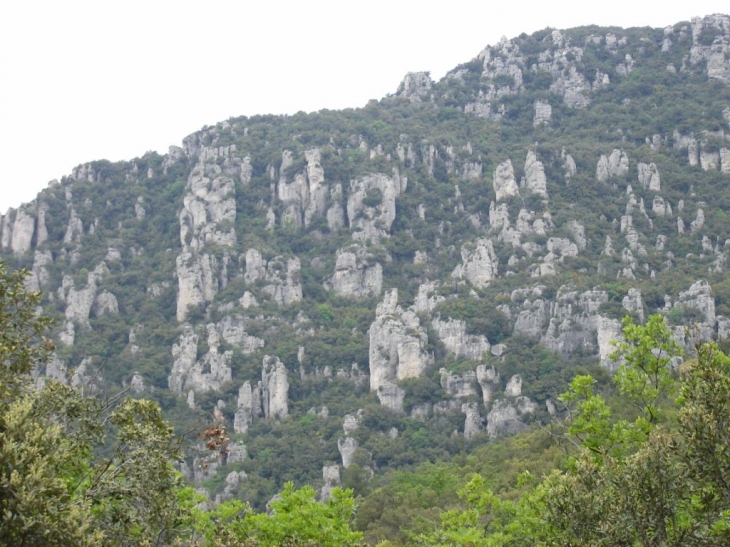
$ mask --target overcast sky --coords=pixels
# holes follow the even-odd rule
[[[699,15],[730,11],[727,0],[667,1],[659,9],[637,1],[578,2],[453,0],[438,2],[402,0],[215,1],[200,2],[151,0],[141,1],[24,0],[3,2],[0,11],[0,213],[30,200],[51,180],[68,174],[75,165],[98,159],[120,160],[133,158],[153,149],[164,154],[170,145],[179,145],[187,134],[234,116],[356,107],[395,91],[405,72],[428,70],[436,80],[458,64],[473,59],[485,45],[497,43],[501,36],[511,37],[547,28],[568,28],[586,24],[663,27]]]

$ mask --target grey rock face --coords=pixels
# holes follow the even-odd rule
[[[14,213],[14,209],[10,208],[5,215],[1,215],[2,219],[2,233],[0,237],[0,247],[4,250],[10,248],[10,244],[12,237],[12,218]]]
[[[262,379],[257,385],[253,386],[248,380],[240,387],[237,403],[237,409],[234,415],[234,431],[238,433],[246,433],[253,420],[263,417],[273,419],[281,419],[288,416],[288,394],[289,386],[287,370],[278,357],[265,355],[263,360]]]
[[[629,160],[624,150],[614,149],[608,158],[604,155],[601,156],[598,162],[596,172],[596,179],[603,182],[607,181],[609,178],[627,175],[629,168]]]
[[[333,290],[340,295],[354,297],[366,297],[379,296],[382,290],[382,267],[378,262],[374,262],[363,245],[353,245],[337,251],[336,258],[335,271],[329,282],[325,284],[325,288]]]
[[[719,152],[720,160],[720,171],[724,174],[730,174],[730,149],[726,148],[721,148]]]
[[[347,203],[347,214],[353,238],[358,241],[365,241],[370,240],[375,244],[383,238],[389,237],[390,229],[396,217],[395,199],[407,188],[407,178],[402,177],[395,168],[391,177],[381,173],[369,175],[350,181],[350,191]]]
[[[249,354],[265,346],[265,341],[257,337],[249,335],[245,330],[246,326],[244,318],[239,315],[226,315],[216,326],[216,328],[225,342],[239,348],[243,354]]]
[[[461,375],[448,371],[442,367],[439,372],[441,378],[440,383],[445,393],[455,398],[462,398],[474,395],[477,395],[477,374],[473,371],[468,371]]]
[[[237,409],[234,415],[234,432],[243,434],[247,433],[248,428],[252,422],[254,417],[260,416],[262,409],[261,410],[260,394],[258,393],[257,401],[254,401],[253,391],[250,382],[246,381],[239,390],[237,402]]]
[[[508,397],[517,397],[521,396],[523,380],[519,374],[516,374],[511,377],[506,386],[504,391],[504,395]]]
[[[471,402],[473,403],[466,403],[462,405],[461,410],[465,415],[464,438],[469,439],[481,431],[482,427],[482,420],[477,403]]]
[[[119,311],[117,299],[115,295],[108,291],[103,291],[95,297],[93,308],[93,312],[95,316],[99,317],[110,314],[113,315],[117,315]]]
[[[288,305],[292,303],[297,302],[302,299],[302,289],[300,276],[301,268],[299,258],[295,257],[286,259],[283,257],[275,257],[268,263],[265,280],[269,283],[262,290],[263,293],[268,295],[280,306]]]
[[[176,258],[176,271],[178,279],[177,312],[177,319],[180,323],[186,319],[189,307],[196,307],[212,301],[219,288],[218,279],[218,264],[215,257],[206,253],[196,254],[186,250]]]
[[[36,246],[42,245],[48,240],[48,233],[46,223],[46,215],[48,211],[48,206],[44,201],[38,204],[37,217],[36,240]]]
[[[704,225],[705,220],[704,213],[703,209],[699,208],[696,213],[696,218],[690,224],[690,230],[692,233],[696,232],[701,229]]]
[[[658,195],[654,197],[652,204],[652,209],[653,213],[657,216],[672,216],[672,209],[670,204]]]
[[[76,289],[73,280],[69,277],[65,277],[63,286],[59,290],[66,302],[65,316],[68,322],[73,322],[85,329],[90,328],[89,319],[90,314],[97,292],[99,283],[100,283],[104,274],[108,272],[104,263],[102,262],[91,272],[87,275],[87,285],[82,289]]]
[[[235,144],[230,147],[212,148],[203,148],[199,155],[199,161],[190,173],[186,186],[186,193],[183,199],[183,208],[179,214],[181,243],[185,249],[188,245],[192,251],[199,251],[206,243],[222,246],[234,246],[236,241],[234,226],[236,217],[235,196],[235,182],[229,175],[235,152]],[[218,164],[221,160],[223,167]]]
[[[551,106],[547,100],[538,99],[535,102],[534,108],[535,110],[533,121],[533,126],[536,127],[549,125],[552,117],[552,110]]]
[[[425,351],[428,341],[427,335],[417,315],[411,310],[404,311],[397,303],[398,295],[397,289],[393,289],[385,293],[383,301],[377,308],[375,320],[371,326],[369,333],[370,389],[386,396],[397,402],[398,392],[392,389],[384,391],[380,388],[397,388],[395,382],[408,378],[420,377],[431,362],[431,356]]]
[[[36,219],[29,214],[23,207],[17,210],[12,229],[12,235],[10,245],[12,252],[16,255],[22,255],[31,249],[31,244],[35,230]]]
[[[135,393],[143,393],[146,389],[143,377],[139,373],[135,372],[132,377],[130,381],[130,386],[131,390]]]
[[[484,407],[488,408],[489,404],[492,399],[492,395],[499,386],[500,384],[500,377],[493,366],[489,368],[484,364],[477,366],[476,373],[477,380],[481,388]]]
[[[324,484],[320,491],[320,501],[327,502],[331,496],[332,489],[341,483],[339,467],[340,466],[335,465],[331,466],[323,466],[323,474]]]
[[[377,390],[377,394],[380,404],[391,411],[399,413],[403,411],[403,404],[405,395],[405,391],[396,385],[388,383],[386,384],[382,384]]]
[[[493,181],[493,186],[496,196],[497,203],[503,199],[517,195],[519,195],[519,189],[515,180],[514,171],[511,160],[507,158],[507,160],[499,164],[494,172]]]
[[[353,459],[356,451],[358,447],[358,443],[354,438],[350,437],[346,437],[344,438],[338,439],[338,449],[340,453],[342,460],[342,466],[346,469],[353,463]]]
[[[644,306],[640,289],[632,288],[628,290],[628,294],[622,300],[622,306],[631,313],[636,313],[639,319],[639,322],[643,323],[645,318]]]
[[[575,108],[585,108],[590,102],[590,98],[589,94],[591,89],[590,83],[587,80],[575,67],[571,67],[566,74],[562,75],[551,85],[551,90],[563,94],[565,104],[570,107]]]
[[[524,168],[525,172],[526,186],[530,190],[546,199],[548,198],[546,178],[542,162],[538,161],[535,152],[531,150],[528,152]]]
[[[689,55],[691,64],[696,64],[703,60],[707,62],[706,75],[711,79],[716,79],[726,84],[730,84],[730,57],[728,53],[730,49],[730,18],[726,15],[714,14],[702,18],[696,17],[692,19],[692,32],[693,44]],[[707,30],[715,33],[717,37],[711,45],[703,45],[700,41],[701,34]]]
[[[430,314],[440,302],[444,301],[445,297],[435,294],[431,294],[437,289],[439,284],[436,282],[429,282],[419,285],[418,293],[414,301],[413,310],[417,313],[425,313]]]
[[[31,274],[26,281],[26,286],[28,290],[34,291],[38,291],[46,287],[49,281],[49,273],[47,267],[51,265],[53,262],[52,254],[50,250],[41,251],[37,250],[34,253],[34,259]]]
[[[305,151],[305,158],[307,162],[304,172],[295,174],[293,180],[288,181],[287,169],[293,164],[293,154],[286,149],[283,153],[279,179],[277,187],[277,196],[285,205],[285,211],[282,216],[282,225],[289,224],[296,228],[310,225],[312,221],[325,213],[326,201],[329,190],[325,184],[324,171],[321,165],[321,150],[316,148]]]
[[[448,352],[456,356],[461,356],[473,360],[478,360],[482,358],[484,354],[489,351],[490,345],[485,335],[467,335],[467,323],[462,320],[455,320],[449,317],[447,321],[443,321],[439,318],[434,318],[431,323],[434,330]]]
[[[615,351],[614,342],[622,340],[622,331],[620,322],[617,320],[599,316],[597,320],[596,329],[597,341],[601,366],[612,371],[616,370],[617,364],[609,359],[609,355]]]
[[[500,436],[505,436],[517,433],[527,427],[522,420],[517,407],[508,400],[502,399],[500,400],[495,400],[491,410],[487,416],[487,434],[493,438]]]
[[[359,428],[360,422],[359,424],[359,420],[358,415],[348,414],[343,417],[343,430],[346,436],[348,436]]]
[[[83,224],[81,220],[78,216],[74,208],[72,206],[67,227],[63,241],[66,244],[80,243],[83,232]]]
[[[51,355],[51,359],[46,364],[45,377],[49,379],[55,380],[63,384],[68,384],[69,382],[67,372],[67,368],[64,362],[60,360],[55,352]]]
[[[248,249],[245,255],[245,261],[246,267],[244,277],[245,282],[249,284],[266,277],[266,262],[259,251],[252,248],[253,249]]]
[[[265,418],[273,418],[280,419],[288,416],[288,394],[289,386],[287,370],[278,357],[265,355],[263,360],[262,379],[262,399],[264,414]]]
[[[571,180],[577,173],[577,166],[573,157],[569,154],[565,154],[564,149],[562,153],[563,159],[563,168],[566,184],[569,184]]]
[[[452,273],[452,277],[456,279],[465,279],[470,283],[476,287],[481,288],[488,286],[489,282],[498,276],[498,259],[493,247],[492,241],[485,238],[481,238],[476,240],[474,249],[472,250],[465,246],[461,248],[462,263],[456,267]]]
[[[433,83],[428,72],[409,72],[405,76],[396,93],[398,95],[406,98],[413,102],[421,102],[428,99],[430,95]]]
[[[655,164],[653,163],[648,164],[644,163],[638,163],[638,175],[639,181],[643,188],[647,188],[658,193],[661,189],[661,184],[659,172]]]
[[[213,323],[206,326],[207,331],[209,351],[197,362],[197,352],[198,336],[190,325],[185,325],[177,343],[173,345],[172,354],[175,360],[168,381],[169,389],[179,395],[190,390],[194,392],[202,392],[210,390],[218,391],[223,384],[231,381],[231,373],[230,362],[232,358],[232,351],[219,353],[220,338]]]
[[[548,319],[548,305],[543,299],[538,299],[534,301],[524,300],[523,308],[519,313],[515,322],[513,330],[514,334],[523,334],[531,336],[540,336],[545,325]]]
[[[714,327],[716,320],[715,303],[710,285],[704,280],[699,280],[691,285],[689,289],[680,293],[674,305],[676,307],[699,309],[704,318],[704,323]]]

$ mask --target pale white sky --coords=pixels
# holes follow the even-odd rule
[[[162,153],[194,131],[233,116],[358,107],[394,91],[407,71],[429,70],[436,80],[458,64],[472,59],[484,46],[497,42],[501,36],[511,37],[549,27],[568,28],[585,24],[663,27],[699,15],[730,11],[727,0],[667,1],[658,9],[645,2],[614,0],[609,2],[481,1],[369,0],[363,3],[344,0],[253,0],[191,2],[184,0],[104,0],[26,0],[2,2],[0,13],[0,213],[31,200],[52,179],[68,174],[75,165],[96,159],[123,160],[140,156],[151,149]]]

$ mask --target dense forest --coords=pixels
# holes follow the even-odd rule
[[[661,29],[582,27],[502,39],[436,82],[426,73],[408,73],[394,94],[352,110],[232,118],[194,133],[163,156],[152,152],[128,162],[91,161],[50,185],[32,202],[8,211],[0,220],[2,383],[0,387],[0,503],[6,544],[358,545],[725,545],[728,531],[727,441],[730,310],[730,222],[730,17],[715,14]]]

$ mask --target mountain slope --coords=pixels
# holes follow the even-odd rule
[[[220,498],[238,494],[261,506],[288,480],[328,487],[341,480],[366,492],[371,474],[466,453],[476,445],[520,430],[557,412],[554,400],[577,370],[612,370],[610,342],[619,336],[622,315],[664,314],[681,342],[690,347],[696,338],[726,337],[730,326],[730,284],[727,279],[730,201],[730,17],[718,14],[663,29],[584,28],[545,31],[499,42],[435,83],[424,73],[408,73],[396,94],[354,110],[231,119],[193,134],[163,156],[151,153],[130,162],[83,164],[29,203],[3,216],[0,245],[5,263],[31,269],[30,288],[44,290],[44,311],[57,319],[57,358],[41,373],[81,384],[92,382],[111,391],[127,388],[158,400],[181,432],[205,425],[216,407],[235,436],[224,469],[191,439],[185,472]]]

